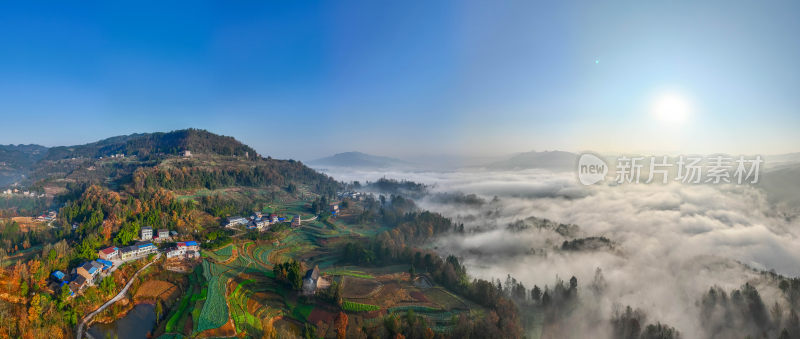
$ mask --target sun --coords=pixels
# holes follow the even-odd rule
[[[656,96],[652,104],[652,113],[656,119],[664,122],[680,124],[686,122],[686,121],[691,113],[691,103],[682,95],[675,92],[666,92]]]

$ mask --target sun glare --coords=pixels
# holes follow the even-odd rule
[[[688,100],[683,96],[677,93],[670,92],[668,93],[663,93],[656,97],[652,105],[652,113],[656,119],[664,122],[673,123],[682,123],[687,120],[691,112],[691,106]]]

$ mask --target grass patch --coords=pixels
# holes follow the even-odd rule
[[[294,318],[304,322],[307,321],[308,318],[310,314],[313,310],[314,309],[314,305],[306,304],[298,304],[293,310],[292,315]]]

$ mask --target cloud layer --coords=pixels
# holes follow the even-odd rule
[[[380,177],[412,180],[432,185],[432,191],[476,193],[488,201],[480,206],[444,203],[439,199],[424,199],[418,203],[424,208],[439,212],[464,225],[467,232],[438,239],[436,246],[442,253],[453,253],[463,258],[471,274],[485,278],[504,278],[509,273],[527,286],[551,284],[556,276],[567,279],[574,274],[584,286],[592,280],[596,267],[602,269],[609,288],[587,311],[610,312],[612,303],[620,303],[642,308],[653,318],[674,326],[689,337],[703,337],[696,300],[711,286],[718,285],[726,289],[737,288],[747,281],[758,283],[758,275],[742,266],[737,261],[759,269],[774,269],[780,273],[792,276],[800,275],[800,244],[797,221],[777,216],[761,191],[750,186],[662,185],[580,186],[573,175],[532,170],[511,172],[466,171],[458,172],[365,172],[329,173],[340,180],[375,180]],[[507,229],[508,224],[530,217],[545,218],[561,223],[579,225],[579,236],[602,236],[614,241],[614,250],[586,251],[562,251],[557,248],[567,238],[549,228]],[[768,305],[776,301],[778,292],[774,287],[763,285],[758,287]]]

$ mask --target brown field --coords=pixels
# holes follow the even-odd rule
[[[148,280],[141,285],[138,289],[134,298],[135,300],[144,299],[149,299],[151,300],[159,297],[166,298],[169,293],[176,289],[176,286],[168,282],[159,280]]]
[[[11,220],[12,220],[20,225],[20,230],[24,232],[39,229],[46,227],[44,222],[37,221],[31,217],[12,217]]]
[[[163,266],[166,270],[185,273],[190,272],[194,269],[194,267],[201,263],[201,260],[195,259],[171,258],[166,260]]]
[[[382,285],[381,283],[373,279],[366,279],[347,276],[342,277],[343,291],[342,297],[356,299],[367,298],[378,292]]]
[[[313,309],[308,318],[309,323],[316,325],[319,322],[326,324],[330,323],[334,321],[337,314],[330,312],[324,310],[318,307]]]
[[[418,291],[414,291],[409,293],[412,297],[418,301],[423,302],[427,302],[429,301],[427,297],[426,297],[424,293]]]
[[[55,186],[45,186],[44,189],[46,196],[51,197],[66,192],[66,188],[65,187]]]
[[[414,299],[410,296],[409,291],[396,281],[386,281],[378,292],[363,300],[357,300],[359,302],[381,306],[383,308],[388,308],[393,307],[401,303],[414,301]]]

